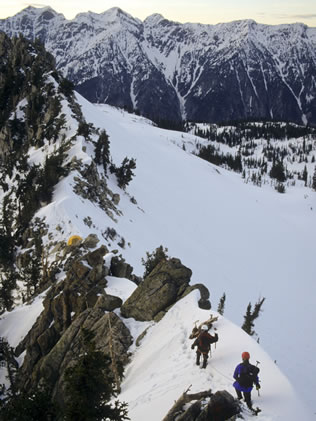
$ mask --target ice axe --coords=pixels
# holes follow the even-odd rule
[[[257,368],[260,363],[260,361],[256,360],[256,366]],[[257,390],[259,398],[260,396],[260,392],[258,388]]]

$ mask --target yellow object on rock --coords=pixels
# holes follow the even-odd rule
[[[79,244],[82,240],[82,238],[81,237],[77,235],[72,235],[74,236],[71,236],[68,240],[67,244],[68,246],[75,245]]]

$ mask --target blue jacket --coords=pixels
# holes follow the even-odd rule
[[[259,379],[258,375],[259,371],[259,368],[251,364],[247,360],[237,365],[235,369],[233,377],[236,381],[232,384],[238,391],[249,393],[252,389],[254,384],[259,385]]]

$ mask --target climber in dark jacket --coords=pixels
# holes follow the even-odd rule
[[[213,336],[208,333],[208,328],[205,324],[201,328],[201,332],[192,345],[191,347],[193,350],[195,346],[197,346],[196,357],[196,364],[200,366],[200,361],[201,353],[203,356],[203,363],[202,368],[206,368],[208,356],[210,349],[210,345],[218,341],[218,336],[216,332],[214,336]]]
[[[238,364],[235,369],[233,377],[234,377],[235,381],[233,385],[236,391],[238,399],[242,399],[242,393],[243,393],[245,401],[249,409],[252,409],[251,392],[255,383],[257,390],[260,390],[259,377],[258,379],[259,368],[249,363],[250,355],[248,352],[242,352],[242,363]]]

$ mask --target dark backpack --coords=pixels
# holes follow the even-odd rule
[[[238,382],[241,386],[246,387],[252,387],[255,382],[256,384],[257,378],[257,376],[259,372],[259,368],[253,365],[249,364],[241,364],[240,371],[240,373],[238,377]]]
[[[215,332],[215,338],[213,339],[209,334],[205,333],[202,332],[199,337],[199,341],[198,343],[201,350],[205,351],[210,349],[210,344],[218,341],[218,336]]]
[[[207,335],[203,333],[201,333],[199,337],[199,348],[204,350],[205,348],[205,350],[209,348],[210,343],[209,339]]]

